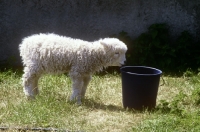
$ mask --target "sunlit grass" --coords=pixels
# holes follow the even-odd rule
[[[51,75],[42,77],[39,82],[40,93],[34,101],[27,101],[24,95],[21,83],[21,74],[9,71],[0,73],[0,126],[12,129],[17,128],[56,128],[63,130],[78,131],[78,130],[95,132],[102,131],[115,131],[113,132],[122,131],[165,131],[171,131],[175,130],[177,131],[190,130],[190,129],[195,131],[200,129],[197,125],[199,120],[199,105],[195,105],[195,99],[198,103],[198,92],[197,90],[194,98],[194,91],[199,87],[200,75],[195,75],[191,77],[172,77],[164,76],[163,78],[165,82],[164,85],[160,86],[158,91],[157,104],[158,108],[152,112],[138,112],[124,109],[122,103],[121,78],[119,74],[108,74],[104,76],[99,76],[95,75],[90,83],[86,94],[86,98],[80,106],[68,101],[71,93],[71,81],[68,76],[64,75],[55,76]],[[170,105],[164,106],[163,100]],[[164,111],[165,107],[170,111]],[[175,114],[180,111],[182,114]],[[161,84],[164,82],[161,78]],[[175,103],[178,99],[179,103]],[[180,126],[185,125],[184,128]]]

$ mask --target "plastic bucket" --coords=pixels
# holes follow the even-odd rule
[[[124,108],[132,108],[136,110],[142,110],[146,109],[150,110],[156,106],[156,101],[159,84],[160,78],[161,73],[162,75],[162,71],[158,69],[150,67],[142,66],[125,66],[121,68],[120,68],[122,79],[122,96],[123,104]]]

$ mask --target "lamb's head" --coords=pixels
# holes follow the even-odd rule
[[[121,41],[116,38],[104,38],[106,39],[102,39],[100,42],[104,47],[104,49],[108,58],[109,62],[108,66],[120,66],[124,65],[124,64],[126,60],[125,54],[127,50],[127,46]]]

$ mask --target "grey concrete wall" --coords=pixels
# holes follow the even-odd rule
[[[18,49],[19,44],[23,38],[32,34],[39,33],[53,32],[58,34],[86,40],[90,41],[116,34],[123,30],[127,32],[130,36],[134,38],[146,31],[151,24],[158,23],[167,23],[171,28],[171,34],[175,36],[184,30],[188,30],[197,38],[199,38],[200,28],[200,0],[125,0],[0,0],[0,64],[9,62],[15,65],[21,65]]]

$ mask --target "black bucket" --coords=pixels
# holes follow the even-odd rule
[[[123,104],[124,108],[132,108],[136,110],[143,110],[147,109],[150,110],[154,108],[155,108],[158,89],[159,86],[160,76],[162,73],[162,71],[161,70],[150,67],[142,66],[125,66],[120,69],[122,77],[122,94]]]

